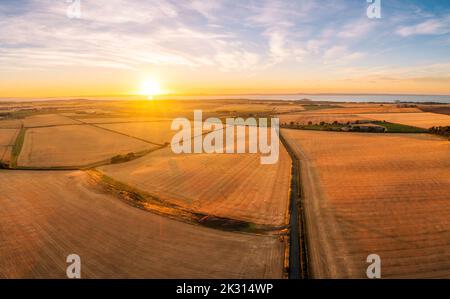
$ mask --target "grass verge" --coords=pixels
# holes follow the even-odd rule
[[[429,131],[428,130],[421,128],[395,123],[386,122],[380,121],[374,121],[371,123],[385,127],[387,129],[387,133],[426,133]]]
[[[285,227],[276,227],[265,225],[260,225],[249,222],[201,213],[194,211],[172,204],[166,202],[148,193],[118,181],[108,176],[97,170],[87,170],[86,172],[90,177],[94,186],[119,198],[130,205],[164,216],[177,220],[193,224],[201,225],[206,227],[228,231],[235,231],[253,233],[265,233],[286,234]]]
[[[17,165],[17,160],[19,156],[22,149],[25,138],[26,128],[22,126],[17,137],[14,145],[12,149],[11,156],[11,167],[16,167]]]
[[[338,108],[342,108],[342,106],[326,104],[305,104],[303,106],[306,111],[316,110],[327,109]]]

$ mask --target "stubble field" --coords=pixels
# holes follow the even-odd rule
[[[129,122],[120,123],[98,124],[97,126],[104,129],[113,131],[153,143],[163,145],[171,142],[172,138],[181,128],[178,130],[171,130],[172,121],[155,121],[153,122],[137,122],[127,123]],[[190,122],[191,130],[191,136],[194,137],[194,124],[197,123],[201,129],[202,125],[200,122]],[[198,135],[208,132],[206,130]]]
[[[61,171],[53,172],[16,171],[12,172],[0,170],[0,183],[2,187],[2,195],[0,199],[0,240],[0,278],[66,278],[66,257],[70,254],[76,253],[81,257],[83,278],[282,278],[284,245],[275,235],[261,235],[222,231],[185,223],[160,216],[133,207],[110,195],[104,193],[93,184],[85,173]]]
[[[423,134],[408,135],[404,134],[392,135],[380,134],[317,132],[283,129],[282,133],[301,161],[301,180],[303,190],[311,276],[318,278],[363,278],[367,267],[366,258],[369,254],[377,254],[382,258],[382,278],[441,278],[450,276],[450,175],[450,147],[449,142],[441,138]]]
[[[278,164],[268,165],[261,165],[259,154],[174,154],[170,148],[157,151],[139,159],[119,165],[109,165],[98,168],[102,172],[111,177],[148,193],[164,201],[195,211],[217,216],[247,221],[259,224],[280,226],[286,224],[289,196],[291,161],[285,149],[281,146]]]
[[[24,126],[28,128],[35,127],[60,126],[61,125],[70,125],[79,124],[80,122],[64,116],[63,115],[53,114],[36,114],[38,115],[33,115],[28,117],[23,120]]]
[[[389,122],[402,124],[428,129],[434,126],[450,126],[450,116],[441,114],[424,112],[422,113],[406,113],[368,114],[359,115],[362,116],[373,119],[382,121],[385,120]]]
[[[18,165],[28,167],[43,167],[82,166],[112,158],[115,155],[154,149],[159,146],[151,144],[139,140],[95,127],[84,125],[66,125],[64,126],[59,126],[40,128],[30,128],[26,131],[24,144],[18,160]]]
[[[0,162],[5,163],[9,163],[11,159],[11,156],[12,148],[15,143],[17,136],[19,132],[19,129],[0,129]]]
[[[362,103],[358,104],[352,103],[343,104],[339,104],[340,108],[333,108],[320,110],[320,113],[335,114],[358,114],[363,113],[361,114],[370,113],[406,113],[421,112],[420,108],[414,107],[405,107],[399,106],[395,104],[372,104]]]

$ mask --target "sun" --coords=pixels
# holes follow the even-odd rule
[[[163,91],[160,84],[155,80],[148,79],[141,82],[141,85],[139,90],[139,94],[144,95],[150,100],[152,100],[154,96],[159,95],[163,93]]]

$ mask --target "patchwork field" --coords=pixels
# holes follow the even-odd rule
[[[39,128],[30,128],[26,131],[24,144],[18,160],[18,166],[39,167],[72,166],[80,166],[101,161],[112,157],[119,154],[124,154],[157,148],[158,146],[147,143],[136,139],[88,125],[69,125],[62,126]]]
[[[442,114],[432,113],[425,113],[403,113],[381,114],[368,114],[360,115],[361,117],[364,116],[372,119],[379,120],[385,120],[389,122],[397,123],[428,129],[434,126],[450,126],[450,116]]]
[[[261,165],[259,154],[174,154],[170,148],[157,151],[139,159],[119,165],[108,165],[98,169],[105,174],[117,180],[139,189],[167,202],[172,203],[191,210],[222,217],[237,219],[259,224],[272,225],[283,225],[287,223],[290,183],[291,160],[285,149],[280,145],[279,163],[275,164]]]
[[[367,265],[366,257],[373,252],[381,257],[382,278],[450,278],[450,143],[444,139],[426,134],[398,134],[392,135],[341,133],[309,131],[283,129],[282,134],[301,160],[301,178],[304,196],[303,202],[305,209],[310,271],[314,278],[365,278]]]
[[[112,100],[81,99],[20,103],[0,103],[0,166],[23,169],[0,169],[0,278],[66,278],[66,256],[74,252],[82,257],[82,278],[285,278],[288,269],[293,278],[305,269],[296,260],[306,247],[310,276],[317,278],[366,278],[368,254],[380,254],[382,278],[450,278],[450,142],[443,138],[413,127],[410,132],[401,124],[425,128],[448,125],[450,116],[431,112],[446,112],[450,105],[400,103],[396,104],[319,102],[302,99],[285,101],[241,100],[196,100],[194,95],[192,100],[166,100],[144,101],[134,99]],[[172,120],[177,117],[192,119],[195,109],[202,109],[204,118],[280,116],[280,124],[293,122],[301,125],[338,122],[342,123],[371,120],[387,120],[388,132],[400,132],[395,134],[351,132],[332,132],[282,129],[282,134],[301,160],[300,174],[306,225],[306,244],[295,245],[297,231],[290,229],[290,208],[291,158],[281,143],[278,164],[261,165],[261,154],[174,154],[169,143],[178,131],[171,130]],[[246,137],[235,137],[235,141],[245,144],[247,152],[258,140],[249,141],[248,132],[256,128],[246,126]],[[224,137],[225,130],[217,133],[217,138]],[[67,170],[82,167],[83,171]]]
[[[8,171],[0,170],[0,184],[2,188],[0,199],[0,278],[66,278],[66,257],[70,254],[78,254],[81,258],[82,268],[82,278],[281,278],[283,268],[284,244],[275,236],[225,232],[184,223],[165,218],[133,207],[97,189],[83,172],[59,172]]]

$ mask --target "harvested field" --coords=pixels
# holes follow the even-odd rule
[[[439,114],[450,115],[450,104],[446,104],[448,105],[421,105],[420,108],[422,111],[427,112],[435,113]]]
[[[171,141],[172,137],[176,134],[176,131],[171,130],[172,121],[164,121],[162,122],[151,122],[129,123],[103,124],[97,125],[100,127],[117,132],[142,139],[151,142],[159,144],[163,144]]]
[[[19,129],[0,129],[0,162],[7,163],[9,163],[11,159],[12,146],[13,146],[16,140]]]
[[[297,104],[292,104],[288,103],[284,104],[272,103],[243,103],[242,104],[234,103],[222,105],[213,110],[219,112],[225,112],[248,113],[257,112],[264,113],[270,112],[275,113],[282,113],[288,111],[300,111],[304,110],[304,106]]]
[[[14,145],[19,129],[0,129],[0,146],[5,146]]]
[[[81,166],[109,159],[116,155],[153,149],[159,147],[130,137],[87,125],[64,126],[41,128],[31,128],[26,130],[25,141],[22,150],[18,159],[18,166],[37,167],[77,166]]]
[[[0,278],[66,278],[66,257],[70,254],[78,254],[81,258],[81,278],[281,278],[283,269],[284,244],[275,236],[225,232],[180,222],[156,215],[131,206],[97,189],[83,172],[66,172],[0,171],[0,183],[2,190],[0,201]]]
[[[336,108],[326,109],[320,110],[320,113],[341,114],[353,114],[376,113],[406,113],[421,112],[420,108],[414,107],[398,107],[397,105],[389,104],[346,104],[348,105],[343,104],[339,104],[343,108]]]
[[[0,120],[0,129],[17,129],[21,127],[22,125],[22,121],[20,120],[13,119],[9,119],[7,120]]]
[[[277,113],[283,113],[300,111],[305,110],[304,106],[299,104],[272,104],[274,108],[274,112]]]
[[[110,124],[121,123],[133,123],[152,122],[167,121],[171,119],[166,118],[144,117],[94,117],[90,116],[86,118],[78,117],[73,117],[75,118],[82,122],[90,124],[107,124],[112,123]]]
[[[0,162],[7,164],[10,164],[12,156],[12,146],[0,146]]]
[[[96,125],[105,129],[110,130],[141,139],[150,142],[158,144],[163,144],[171,142],[172,138],[179,130],[171,130],[172,120],[168,121],[164,121],[129,123],[120,123],[102,124]],[[195,122],[191,122],[191,136],[194,136],[194,126]],[[200,135],[209,131],[206,130],[199,134]],[[197,123],[201,126],[203,124]]]
[[[23,120],[24,126],[28,128],[35,127],[42,127],[51,126],[64,125],[79,124],[81,123],[77,121],[61,115],[55,114],[43,114],[41,115],[35,115],[28,117]]]
[[[391,135],[321,132],[283,129],[282,134],[301,160],[301,173],[309,255],[310,274],[317,278],[366,278],[367,256],[374,253],[381,257],[381,278],[450,278],[450,175],[450,143],[444,139],[426,134],[399,134]]]
[[[350,114],[324,114],[316,113],[312,114],[308,113],[299,113],[295,114],[291,114],[279,115],[280,120],[280,124],[284,124],[284,123],[288,124],[292,122],[297,123],[301,125],[307,125],[310,121],[314,124],[318,124],[322,121],[326,123],[332,123],[336,121],[344,124],[348,122],[363,121],[368,119],[363,115],[359,116]]]
[[[242,220],[258,224],[279,226],[287,224],[291,163],[291,159],[281,144],[278,164],[260,165],[260,154],[173,154],[171,148],[159,150],[144,157],[124,164],[104,166],[98,169],[108,176],[144,191],[162,200],[194,211],[217,216]]]
[[[382,114],[368,114],[360,115],[377,120],[384,120],[389,122],[403,124],[423,128],[428,129],[434,126],[450,126],[450,116],[441,114],[431,113],[404,113]]]

